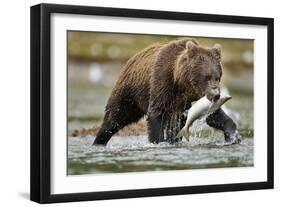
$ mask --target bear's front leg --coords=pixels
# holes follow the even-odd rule
[[[212,127],[216,129],[222,130],[224,133],[225,141],[227,142],[236,143],[240,143],[241,141],[241,137],[237,129],[237,127],[233,120],[232,120],[221,108],[216,111],[208,116],[206,120],[207,124]]]
[[[148,115],[147,121],[148,123],[148,137],[150,142],[153,143],[157,144],[164,141],[164,123],[165,119],[164,114],[157,114],[151,113],[149,114]]]
[[[166,141],[172,144],[178,143],[182,141],[182,136],[177,136],[178,132],[183,128],[186,122],[187,117],[186,113],[182,113],[184,114],[176,114],[169,119],[167,119],[167,124],[165,128],[166,130]]]

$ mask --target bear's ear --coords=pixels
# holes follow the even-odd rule
[[[217,44],[215,44],[212,49],[214,55],[216,59],[220,60],[221,58],[221,52],[222,48],[221,50],[221,45]]]
[[[190,57],[194,57],[197,53],[199,48],[198,47],[198,46],[191,41],[188,41],[186,44],[186,46],[189,58]]]

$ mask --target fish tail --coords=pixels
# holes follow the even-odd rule
[[[178,137],[182,137],[182,136],[186,138],[187,141],[189,141],[189,130],[184,128],[180,130],[177,135]]]

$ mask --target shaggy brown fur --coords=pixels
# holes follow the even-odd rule
[[[148,115],[148,124],[149,140],[154,143],[158,143],[164,140],[164,128],[170,125],[170,120],[175,118],[184,123],[184,117],[178,116],[191,106],[191,102],[197,100],[205,95],[211,100],[219,96],[219,84],[222,73],[220,60],[221,54],[219,47],[209,48],[202,47],[194,40],[187,38],[173,41],[166,44],[156,44],[152,45],[138,53],[129,60],[123,68],[106,106],[104,121],[96,137],[94,144],[106,144],[114,133],[131,123],[136,122],[146,114]]]

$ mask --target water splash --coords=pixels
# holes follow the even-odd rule
[[[115,136],[109,141],[107,146],[92,146],[95,137],[69,137],[68,148],[68,175],[75,175],[80,174],[103,173],[126,172],[165,170],[196,169],[201,168],[234,167],[253,166],[253,139],[249,138],[243,139],[242,143],[238,145],[224,145],[221,138],[215,135],[212,137],[191,137],[189,142],[183,142],[173,145],[166,142],[158,144],[153,144],[149,143],[147,136]]]

